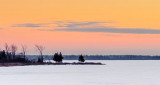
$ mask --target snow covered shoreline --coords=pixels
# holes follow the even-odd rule
[[[4,67],[15,66],[21,66],[34,65],[104,65],[106,64],[92,62],[88,62],[82,63],[78,62],[68,63],[67,62],[63,63],[54,63],[50,62],[40,63],[24,63],[15,62],[11,63],[0,63],[0,67]]]

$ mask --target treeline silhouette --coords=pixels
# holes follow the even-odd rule
[[[31,59],[30,57],[31,57],[30,55],[29,57],[25,55],[26,56],[22,55],[13,55],[12,53],[8,52],[7,53],[4,49],[3,51],[0,51],[0,61],[1,63],[10,62],[14,62],[29,63],[43,63],[45,59],[46,60],[52,60],[58,63],[62,63],[62,62],[64,58],[61,52],[59,54],[58,52],[53,55],[54,56],[48,56],[51,58],[47,58],[47,56],[44,56],[40,57],[42,56],[39,57],[37,56],[38,59],[33,59],[35,58]],[[84,62],[85,61],[84,56],[81,55],[77,58],[79,62]],[[32,55],[32,58],[34,56],[36,55]]]
[[[62,62],[64,58],[61,52],[59,54],[58,52],[56,53],[52,56],[51,55],[51,59],[50,59],[46,59],[46,56],[43,55],[43,51],[45,48],[43,46],[39,45],[35,45],[36,50],[41,54],[36,58],[38,59],[32,59],[26,56],[27,47],[24,45],[20,46],[22,47],[22,52],[18,54],[16,53],[18,48],[17,46],[13,44],[10,46],[6,43],[4,47],[5,47],[5,50],[0,51],[0,61],[1,63],[10,62],[14,62],[29,63],[42,63],[46,60],[50,60],[52,59],[54,61],[57,63],[62,63]],[[77,59],[79,62],[83,62],[85,61],[83,56],[81,54],[78,59],[77,57]]]
[[[63,60],[78,60],[80,62],[85,62],[85,60],[160,60],[160,56],[156,56],[142,55],[62,55],[61,51],[59,54],[58,52],[53,55],[43,55],[43,53],[44,49],[46,48],[40,45],[35,45],[36,50],[40,53],[39,54],[38,56],[36,55],[26,55],[27,47],[24,45],[20,46],[23,47],[20,49],[22,49],[20,53],[17,53],[18,46],[17,48],[17,46],[13,44],[9,46],[6,42],[5,46],[5,50],[1,50],[0,53],[0,61],[1,63],[10,62],[14,62],[31,63],[42,63],[46,61],[44,60],[52,60],[56,62],[57,63],[62,63]]]
[[[27,62],[27,59],[24,58],[24,56],[18,55],[12,54],[14,53],[6,52],[4,50],[0,52],[0,62]]]
[[[85,60],[160,60],[160,56],[156,56],[144,55],[83,55],[85,58]],[[79,55],[64,55],[64,60],[77,60],[78,57],[79,59]]]

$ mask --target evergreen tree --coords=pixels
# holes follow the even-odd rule
[[[80,55],[78,60],[81,62],[84,62],[85,60],[83,56],[81,55]]]
[[[53,60],[57,62],[58,60],[58,53],[55,53],[53,57]]]
[[[5,62],[3,61],[7,61],[7,59],[5,51],[3,50],[0,54],[0,61]]]
[[[59,59],[59,62],[62,62],[63,57],[60,51],[59,57],[58,61]]]
[[[59,55],[58,52],[54,54],[53,59],[54,61],[58,62],[62,62],[63,57],[61,53],[61,51]]]

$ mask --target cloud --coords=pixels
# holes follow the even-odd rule
[[[112,23],[114,22],[100,22],[94,21],[82,22],[66,21],[54,21],[56,22],[48,23],[32,24],[33,23],[17,24],[16,24],[11,27],[50,27],[48,26],[53,25],[55,26],[54,29],[37,29],[40,31],[59,31],[74,32],[93,32],[108,33],[115,33],[128,34],[126,33],[131,34],[160,34],[160,30],[158,29],[141,28],[122,28],[114,26],[110,26],[107,24]]]
[[[57,25],[57,28],[81,28],[88,27],[86,28],[92,27],[96,27],[94,26],[99,27],[104,27],[100,24],[104,24],[111,23],[113,22],[99,22],[95,21],[85,22],[80,22],[66,21],[60,21],[53,23]]]
[[[102,28],[69,28],[65,29],[67,28],[63,29],[54,29],[51,31],[63,31],[78,32],[96,32],[111,33],[123,33],[138,34],[160,34],[160,30],[152,29],[138,28],[111,28],[106,27]]]
[[[27,23],[23,24],[15,24],[11,26],[14,27],[48,27],[44,25],[46,24],[36,24],[30,23]]]
[[[56,27],[66,27],[71,28],[72,27],[83,26],[96,25],[102,23],[107,23],[105,22],[67,22],[63,24],[64,25],[57,23],[59,25]]]
[[[109,33],[121,33],[126,34],[124,33],[133,34],[160,34],[160,30],[156,29],[140,28],[121,28],[113,26],[105,26],[109,23],[113,23],[111,22],[97,22],[93,21],[89,22],[74,22],[70,21],[66,22],[60,22],[60,21],[53,24],[57,24],[57,28],[55,29],[46,29],[48,30],[43,29],[39,29],[39,30],[44,31],[60,31],[75,32],[94,32]]]

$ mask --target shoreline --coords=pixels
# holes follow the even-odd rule
[[[48,62],[44,63],[46,62],[42,63],[28,63],[14,62],[6,62],[8,63],[4,62],[6,63],[0,63],[0,67],[5,67],[18,66],[24,66],[35,65],[33,66],[40,65],[104,65],[106,64],[92,62],[78,63],[80,62],[66,63],[67,62],[63,63],[54,63]]]

